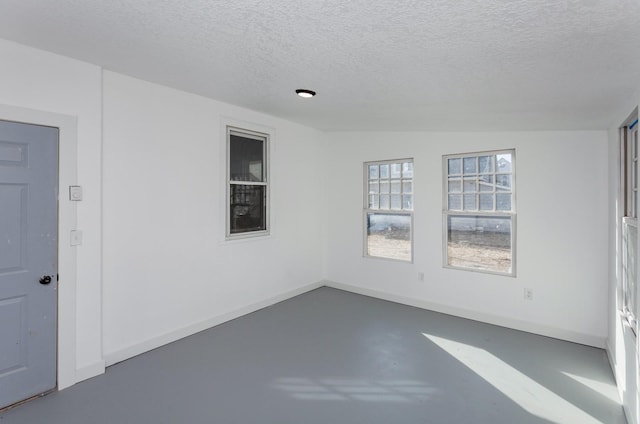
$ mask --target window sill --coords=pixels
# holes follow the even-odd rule
[[[235,243],[255,241],[271,239],[273,235],[269,232],[262,232],[258,233],[244,234],[241,235],[225,236],[223,243],[227,244],[228,243]]]
[[[374,260],[387,261],[391,262],[409,264],[413,264],[413,259],[409,260],[397,259],[384,257],[365,255],[367,254],[363,255],[363,259],[370,259]]]
[[[487,274],[515,278],[517,273],[514,271],[510,273],[504,272],[495,271],[480,269],[464,267],[448,265],[444,263],[443,268],[447,269],[472,272]]]

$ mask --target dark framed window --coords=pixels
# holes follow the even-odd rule
[[[251,236],[265,235],[269,233],[269,196],[268,173],[268,151],[269,135],[248,130],[231,127],[227,127],[227,239]]]

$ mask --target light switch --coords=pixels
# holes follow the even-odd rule
[[[83,234],[81,230],[72,230],[70,234],[70,244],[71,246],[75,246],[82,245]]]
[[[81,186],[69,186],[69,200],[74,201],[81,201],[83,197],[82,188]]]

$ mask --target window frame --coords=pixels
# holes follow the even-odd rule
[[[620,262],[620,281],[619,308],[622,318],[630,328],[633,335],[637,337],[638,331],[638,311],[632,311],[627,301],[635,293],[635,307],[638,308],[637,301],[638,280],[636,275],[638,268],[638,245],[632,246],[635,257],[630,259],[634,262],[629,265],[628,246],[629,229],[634,227],[637,238],[638,230],[638,165],[639,151],[638,126],[637,112],[636,110],[620,129],[620,165],[621,191],[620,196],[622,207],[620,234],[621,251]],[[633,288],[629,289],[629,268],[633,268]]]
[[[269,133],[252,130],[231,125],[227,125],[225,133],[226,145],[226,169],[225,173],[226,177],[225,188],[225,240],[235,240],[252,238],[269,236],[271,228],[270,221],[270,143],[271,137]],[[231,185],[240,185],[261,186],[265,187],[264,192],[264,230],[256,230],[237,233],[231,233]],[[236,135],[241,137],[259,140],[263,142],[262,173],[263,181],[253,181],[231,180],[231,135]]]
[[[443,268],[504,276],[517,277],[517,261],[517,233],[516,168],[516,148],[494,150],[448,154],[442,155],[442,204],[443,220],[442,224],[443,234]],[[449,236],[448,225],[450,216],[457,217],[490,217],[510,218],[511,230],[511,272],[504,272],[449,264],[448,251]],[[480,191],[475,191],[477,209],[464,211],[464,202],[461,210],[449,210],[449,185],[448,159],[461,159],[464,166],[464,158],[487,156],[496,156],[503,154],[510,154],[512,158],[511,171],[507,174],[511,175],[511,211],[496,211],[497,199],[497,191],[485,192],[494,194],[494,210],[490,211],[480,209],[479,195],[484,192]],[[461,175],[462,184],[460,193],[464,201],[464,167]],[[506,174],[497,172],[497,160],[495,160],[492,176]],[[479,169],[475,173],[476,177],[482,174]],[[493,181],[494,187],[498,181]]]
[[[414,232],[415,188],[415,167],[413,158],[404,158],[400,159],[384,160],[367,161],[363,163],[363,213],[362,217],[363,235],[363,257],[378,260],[384,260],[412,264],[414,261]],[[411,197],[412,205],[411,209],[391,209],[391,199],[389,209],[374,209],[369,207],[369,176],[368,171],[370,165],[401,164],[408,162],[412,163],[412,175],[411,180],[412,186]],[[368,235],[367,218],[368,214],[405,215],[409,216],[410,226],[410,249],[411,251],[409,260],[400,259],[381,256],[370,255],[368,247]],[[402,206],[402,175],[400,181],[401,189],[400,193]]]

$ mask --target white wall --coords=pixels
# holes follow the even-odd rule
[[[320,133],[299,125],[197,96],[105,71],[104,78],[104,352],[108,365],[295,293],[317,286],[322,277],[321,211],[319,193],[324,165],[316,159],[321,155]],[[271,133],[271,235],[265,238],[228,242],[224,240],[225,206],[225,123]]]
[[[0,54],[2,61],[0,68],[0,119],[12,119],[62,127],[60,145],[60,182],[61,186],[60,213],[61,230],[59,255],[60,289],[60,330],[62,334],[60,347],[59,386],[64,387],[103,371],[101,339],[101,97],[101,71],[98,67],[9,42],[0,39]],[[67,184],[80,184],[84,187],[85,200],[70,206],[64,195]],[[69,242],[70,225],[76,225],[77,212],[77,228],[84,231],[84,244],[71,249]]]
[[[327,134],[331,171],[328,175],[328,191],[327,278],[336,286],[496,324],[602,347],[607,336],[607,187],[607,133],[593,132],[419,133],[382,132],[378,133],[341,132]],[[517,244],[517,278],[442,268],[442,154],[516,148]],[[414,157],[415,192],[414,235],[414,264],[363,258],[362,190],[362,167],[364,161]],[[534,301],[524,301],[523,291],[525,287],[533,289]],[[425,282],[418,281],[417,272],[425,272]]]

